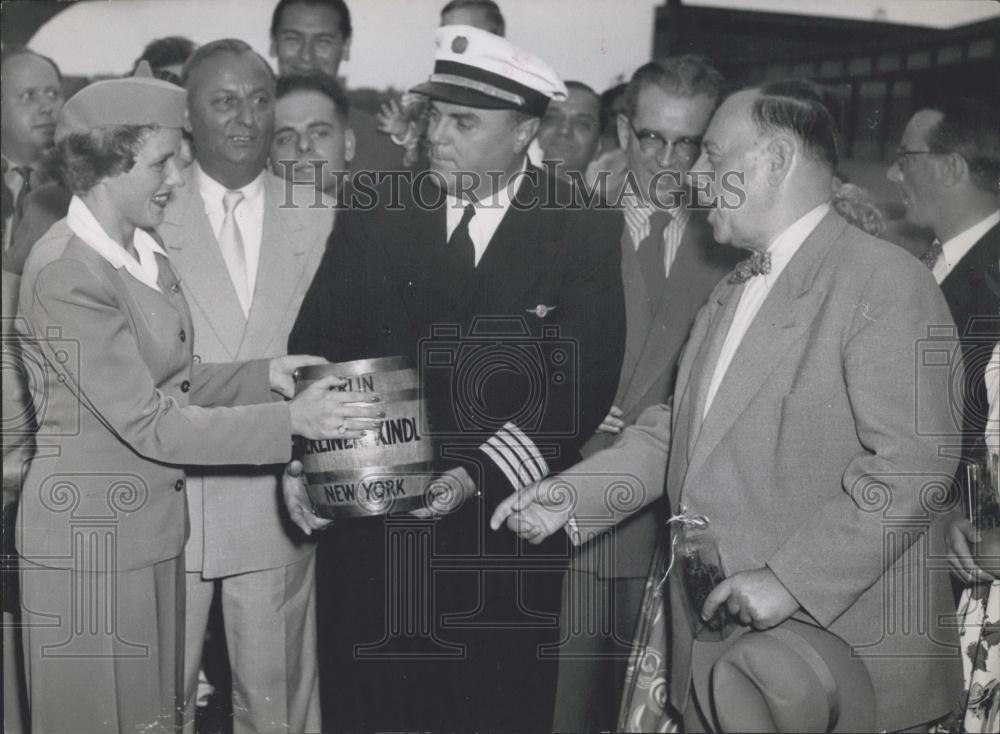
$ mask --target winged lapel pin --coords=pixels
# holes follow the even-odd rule
[[[555,310],[556,306],[548,306],[543,304],[539,304],[532,309],[526,309],[526,313],[531,313],[535,315],[540,318],[545,318],[549,312]]]

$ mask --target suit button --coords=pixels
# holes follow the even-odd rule
[[[189,380],[185,380],[181,383],[180,388],[183,393],[185,393],[189,392],[191,386]]]
[[[179,334],[179,338],[181,342],[186,342],[186,332],[182,329]]]
[[[387,336],[391,335],[392,331],[389,327],[382,327],[380,330],[380,335],[383,336]]]
[[[184,488],[185,484],[183,479],[179,479],[175,482],[174,487],[175,491],[182,491]]]
[[[192,357],[192,361],[197,364],[202,362],[202,359],[200,355],[196,354],[195,353]]]

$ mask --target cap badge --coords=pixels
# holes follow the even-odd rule
[[[453,39],[451,46],[451,49],[454,53],[459,54],[464,53],[468,47],[468,39],[464,36],[458,36]]]
[[[555,310],[556,306],[549,306],[542,304],[538,304],[535,308],[531,309],[526,309],[526,313],[531,313],[535,315],[540,318],[545,318],[549,312]]]

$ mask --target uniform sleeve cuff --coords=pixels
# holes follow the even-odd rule
[[[544,478],[550,471],[547,463],[533,441],[510,421],[479,447],[501,470],[515,490],[519,490]]]

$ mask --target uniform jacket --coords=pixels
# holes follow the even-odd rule
[[[626,302],[627,328],[625,354],[614,403],[623,410],[622,421],[631,425],[648,406],[665,402],[673,390],[678,357],[687,338],[696,315],[717,283],[746,255],[739,250],[716,243],[704,214],[693,210],[668,276],[664,292],[651,312],[646,282],[627,227],[621,236],[622,274]],[[655,508],[648,508],[615,527],[613,539],[598,539],[581,547],[573,561],[576,570],[597,569],[599,575],[644,579],[660,527],[660,515]],[[587,457],[613,444],[617,436],[599,431],[582,448],[583,457]],[[604,570],[599,559],[613,559],[613,568]]]
[[[918,426],[938,423],[950,414],[947,370],[916,370],[918,348],[931,326],[951,325],[949,310],[925,267],[902,250],[859,232],[831,212],[823,219],[782,272],[741,343],[704,421],[700,417],[720,340],[709,339],[721,319],[735,308],[743,286],[722,281],[698,316],[680,362],[672,413],[654,405],[623,436],[620,449],[602,453],[574,469],[589,477],[605,471],[604,487],[621,473],[628,499],[607,505],[607,490],[578,481],[578,516],[625,516],[660,496],[662,471],[655,468],[670,449],[665,487],[671,510],[707,515],[717,538],[725,574],[768,566],[802,605],[797,618],[825,627],[851,644],[869,669],[876,690],[876,729],[897,730],[945,715],[957,698],[961,677],[955,628],[947,623],[954,610],[946,571],[935,566],[955,460],[938,455],[938,438],[920,433]],[[679,577],[672,573],[671,703],[683,712],[688,698],[693,640]]]
[[[625,326],[618,240],[622,225],[620,213],[609,211],[574,211],[547,203],[570,200],[566,193],[549,195],[557,184],[535,168],[529,171],[469,282],[457,281],[449,265],[444,197],[432,183],[416,192],[427,206],[418,205],[413,191],[405,187],[396,198],[403,206],[386,211],[384,199],[374,210],[343,212],[291,336],[290,348],[340,361],[403,354],[422,367],[436,430],[446,435],[452,453],[442,465],[466,464],[485,492],[490,507],[515,489],[528,483],[538,466],[530,459],[513,468],[521,480],[514,485],[495,459],[478,448],[498,432],[519,445],[501,457],[542,455],[548,471],[567,467],[579,459],[579,448],[610,408],[621,363]],[[509,372],[489,372],[493,365],[515,365]],[[480,400],[477,410],[469,408],[470,394]]]
[[[145,567],[180,555],[187,529],[183,465],[256,464],[286,461],[290,453],[291,424],[287,404],[271,401],[267,361],[232,364],[193,363],[193,323],[176,274],[166,259],[158,256],[160,293],[117,269],[71,233],[65,222],[59,222],[33,248],[24,270],[19,310],[27,325],[23,338],[23,355],[37,379],[33,394],[38,423],[37,452],[26,477],[17,529],[18,551],[34,564],[90,570],[128,570]],[[78,544],[96,542],[99,537],[100,554]],[[204,409],[232,405],[244,407]]]
[[[265,174],[263,235],[257,277],[249,318],[245,318],[204,208],[193,172],[194,166],[185,171],[187,184],[176,192],[159,230],[191,309],[195,330],[194,352],[202,362],[223,362],[282,356],[300,304],[317,267],[333,223],[333,209],[327,205],[313,208],[315,195],[311,187],[290,187],[270,173]],[[187,570],[200,570],[208,578],[282,566],[294,562],[313,546],[286,521],[278,480],[281,467],[189,470],[187,487],[192,530],[186,550]],[[283,206],[287,196],[302,206]]]

